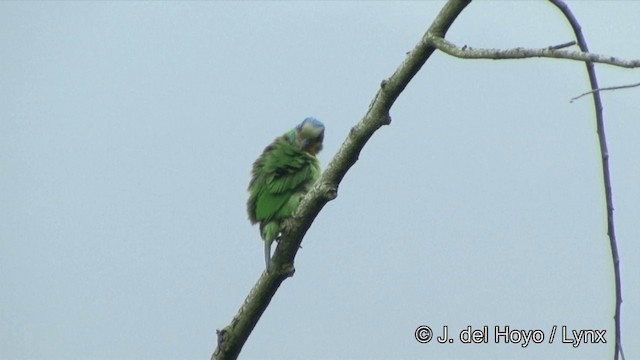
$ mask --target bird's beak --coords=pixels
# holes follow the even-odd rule
[[[318,153],[319,153],[322,148],[322,143],[320,142],[316,142],[302,148],[310,154],[314,156]]]

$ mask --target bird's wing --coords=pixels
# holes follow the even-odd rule
[[[265,155],[262,167],[264,175],[263,183],[256,195],[255,202],[255,218],[259,221],[266,219],[289,217],[297,206],[293,207],[286,205],[292,197],[307,191],[319,175],[319,168],[316,158],[300,150],[285,141],[274,145]]]

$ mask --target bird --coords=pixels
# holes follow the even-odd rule
[[[316,155],[322,150],[325,130],[324,124],[316,118],[307,117],[299,124],[289,131],[278,137],[267,147],[253,164],[251,174],[251,179],[248,187],[249,197],[247,203],[247,210],[249,219],[252,225],[259,223],[260,234],[264,244],[266,271],[269,272],[271,261],[271,245],[281,232],[283,220],[292,216],[304,196],[312,187],[319,177],[321,172],[319,161]]]

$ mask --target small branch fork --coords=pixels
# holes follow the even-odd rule
[[[607,64],[620,67],[629,68],[636,68],[640,67],[640,60],[623,60],[612,56],[590,53],[587,51],[575,51],[561,50],[576,43],[572,42],[538,49],[532,49],[519,47],[511,49],[488,49],[474,48],[467,46],[459,47],[441,37],[435,35],[427,36],[426,41],[445,53],[455,57],[467,59],[485,59],[498,60],[513,59],[536,58],[546,58],[567,59],[586,62]]]
[[[548,0],[560,10],[570,24],[576,37],[576,41],[540,49],[517,48],[513,49],[475,49],[465,45],[461,48],[448,41],[436,34],[428,34],[425,41],[442,51],[454,57],[469,59],[490,59],[495,60],[533,58],[553,58],[583,61],[586,66],[592,90],[570,100],[573,101],[585,95],[592,94],[595,108],[597,132],[600,146],[607,215],[607,231],[609,238],[613,263],[616,298],[614,318],[615,326],[615,337],[614,360],[618,360],[618,354],[625,360],[621,342],[620,308],[622,303],[620,269],[620,262],[615,234],[611,178],[609,164],[609,156],[605,132],[603,110],[600,92],[606,90],[613,90],[640,86],[640,83],[606,88],[599,88],[595,71],[594,62],[627,68],[640,68],[640,60],[623,60],[612,56],[590,53],[585,39],[581,31],[581,27],[573,14],[565,3],[561,0]],[[576,44],[580,47],[580,51],[569,51],[561,49]]]

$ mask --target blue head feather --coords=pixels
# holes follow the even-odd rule
[[[296,128],[299,131],[306,126],[310,126],[313,128],[321,129],[323,132],[324,128],[324,124],[320,121],[317,119],[313,117],[308,117],[304,119],[304,121],[299,124]]]
[[[324,136],[324,130],[325,128],[322,122],[315,118],[311,117],[307,117],[304,121],[297,125],[295,129],[297,134],[297,137],[300,147],[314,155],[322,149],[322,144]]]

